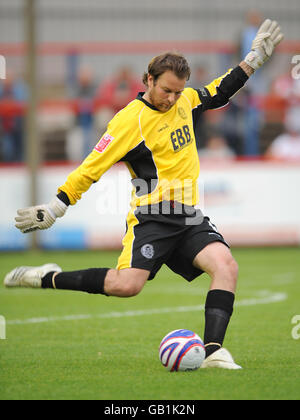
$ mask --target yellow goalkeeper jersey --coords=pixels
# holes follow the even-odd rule
[[[230,97],[240,89],[248,78],[240,67],[236,67],[202,89],[186,88],[174,106],[166,113],[160,112],[152,105],[143,99],[142,92],[109,122],[106,132],[89,155],[78,168],[69,175],[65,184],[59,188],[59,192],[63,191],[68,197],[71,205],[75,204],[94,182],[98,181],[101,177],[111,166],[120,161],[125,162],[131,174],[133,187],[132,196],[132,207],[155,204],[165,200],[177,201],[190,206],[196,205],[199,200],[198,185],[197,181],[199,174],[199,162],[194,132],[194,123],[198,115],[207,109],[218,108],[227,104]]]

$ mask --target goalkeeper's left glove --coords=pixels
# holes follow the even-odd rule
[[[283,35],[280,27],[276,21],[271,21],[270,19],[266,19],[262,24],[259,29],[254,40],[253,41],[251,50],[244,60],[247,64],[255,70],[259,68],[269,59],[273,52],[275,47],[281,42],[284,36]]]
[[[18,215],[15,219],[17,223],[15,225],[22,233],[26,233],[34,231],[39,229],[42,230],[50,228],[54,223],[57,217],[62,217],[65,213],[68,207],[65,203],[64,203],[56,196],[50,203],[18,210],[17,213]]]

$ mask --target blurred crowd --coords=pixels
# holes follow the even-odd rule
[[[292,69],[288,68],[286,72],[272,81],[270,90],[262,95],[252,91],[251,86],[247,86],[238,93],[224,109],[204,113],[195,127],[197,146],[201,159],[233,159],[237,157],[264,156],[268,158],[296,160],[300,158],[300,79],[292,78]],[[116,113],[137,96],[137,92],[145,90],[139,78],[129,67],[123,67],[110,79],[96,86],[91,69],[84,68],[79,72],[77,84],[70,88],[68,101],[49,101],[39,107],[38,121],[42,160],[59,161],[81,161],[92,149],[97,140],[105,131],[107,123]],[[23,81],[10,76],[0,82],[0,162],[24,162],[25,122],[24,116],[28,94]],[[204,66],[200,65],[195,70],[190,85],[194,87],[203,87],[210,79]]]
[[[300,160],[300,76],[294,74],[292,65],[287,63],[286,71],[270,81],[263,68],[256,72],[241,91],[233,97],[229,105],[219,110],[205,112],[195,127],[196,142],[201,159],[234,159],[238,157],[264,157],[270,159]],[[92,68],[86,67],[79,68],[76,79],[69,84],[63,94],[63,100],[47,100],[40,104],[37,117],[39,133],[41,161],[80,161],[90,152],[97,141],[105,131],[107,123],[116,113],[136,97],[138,92],[145,89],[140,76],[129,66],[121,66],[109,80],[96,81]],[[0,163],[23,162],[25,158],[25,115],[28,96],[27,88],[22,78],[15,76],[8,68],[6,80],[0,80]],[[263,17],[254,12],[247,14],[247,25],[240,35],[238,63],[251,48],[251,43]],[[210,75],[205,63],[199,63],[193,70],[189,85],[196,88],[203,87],[219,75]]]

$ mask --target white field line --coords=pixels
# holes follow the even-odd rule
[[[99,314],[84,314],[60,316],[55,316],[34,318],[19,320],[7,320],[6,325],[17,325],[36,324],[52,322],[67,321],[74,321],[92,319],[108,319],[117,318],[132,317],[152,315],[169,313],[194,312],[204,310],[204,305],[198,305],[196,306],[188,306],[170,307],[128,311],[120,312],[111,312]],[[234,306],[248,306],[270,304],[283,301],[287,299],[287,293],[268,293],[263,296],[265,297],[244,299],[236,302]]]

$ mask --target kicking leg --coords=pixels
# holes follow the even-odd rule
[[[128,297],[137,295],[142,289],[148,279],[150,272],[146,270],[131,268],[120,270],[104,268],[95,268],[84,270],[68,272],[62,272],[61,268],[55,264],[48,264],[38,267],[18,267],[6,275],[4,282],[6,287],[24,287],[47,288],[66,290],[80,291],[89,293],[123,297]]]

